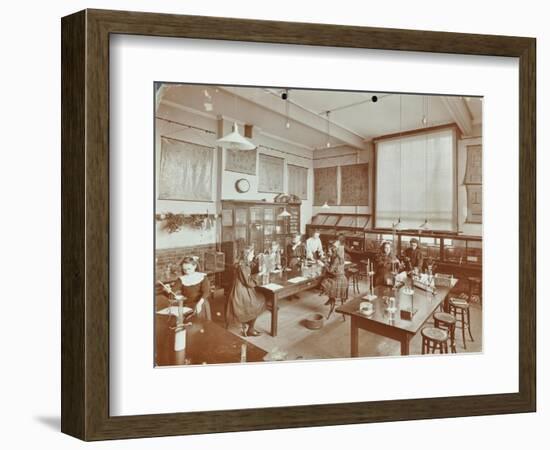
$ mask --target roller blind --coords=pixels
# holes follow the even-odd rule
[[[400,216],[402,228],[417,229],[427,217],[431,230],[454,231],[456,227],[455,213],[454,174],[455,169],[454,142],[454,130],[447,130],[376,142],[376,227],[391,227]]]

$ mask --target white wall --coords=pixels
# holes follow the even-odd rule
[[[214,145],[215,136],[184,128],[157,118],[156,123],[155,148],[155,166],[156,174],[155,178],[157,198],[155,200],[157,213],[216,214],[216,194],[218,180],[215,175],[212,180],[213,202],[175,201],[158,199],[160,162],[161,158],[161,137],[166,136],[181,139],[201,145]],[[164,228],[163,222],[156,221],[156,248],[160,249],[216,243],[216,227],[209,230],[198,230],[187,226],[178,232],[168,233]],[[175,108],[161,104],[158,111],[158,116],[206,129],[216,130],[216,121],[210,120],[201,116],[191,114]],[[213,173],[217,174],[218,159],[217,152],[214,150],[214,162]]]
[[[253,141],[260,146],[257,153],[259,158],[259,153],[284,158],[284,192],[288,192],[288,179],[287,164],[293,164],[308,168],[308,197],[301,204],[301,229],[305,233],[305,225],[311,222],[312,216],[322,212],[372,214],[374,198],[374,144],[370,141],[364,150],[345,145],[312,151],[284,142],[263,134],[261,129],[253,127]],[[194,214],[215,213],[220,209],[220,200],[232,200],[239,199],[272,201],[276,194],[259,192],[258,187],[258,176],[233,172],[225,170],[225,151],[214,150],[213,202],[199,202],[156,200],[157,212],[165,212]],[[362,163],[369,163],[369,206],[349,206],[329,205],[330,209],[323,209],[319,206],[313,206],[314,168],[318,168],[351,165]],[[231,131],[232,119],[208,117],[185,108],[179,108],[170,103],[161,102],[158,111],[159,116],[208,130],[218,134],[214,135],[188,129],[162,120],[156,120],[157,131],[156,138],[156,181],[158,190],[161,142],[161,136],[165,135],[204,145],[214,146],[221,127],[222,135]],[[457,189],[458,231],[470,235],[481,235],[482,225],[466,223],[466,188],[462,183],[466,166],[466,146],[482,142],[480,137],[467,138],[457,140]],[[156,248],[166,248],[215,243],[219,228],[204,231],[186,228],[180,232],[170,234],[163,230],[161,223],[157,223]],[[246,178],[250,183],[250,190],[246,193],[239,193],[235,187],[236,180]],[[341,183],[344,181],[338,168],[337,186],[338,202],[340,202]],[[220,164],[222,169],[220,192],[218,189]],[[481,132],[481,127],[476,125],[476,130]],[[186,92],[193,88],[186,86]]]
[[[212,182],[212,201],[208,202],[162,200],[156,199],[156,209],[157,213],[213,214],[219,212],[220,200],[260,200],[272,201],[277,194],[258,191],[258,160],[256,175],[240,173],[225,170],[225,150],[215,149]],[[161,153],[161,137],[166,136],[183,140],[201,145],[214,146],[220,127],[223,135],[231,131],[232,121],[221,118],[217,119],[169,104],[160,102],[157,116],[210,131],[217,134],[211,134],[191,129],[160,119],[156,119],[155,149],[157,196],[159,191],[158,187]],[[305,225],[311,221],[313,197],[313,152],[262,134],[260,129],[254,128],[252,140],[259,146],[257,153],[258,159],[260,153],[284,159],[284,192],[288,192],[288,178],[287,165],[291,164],[306,167],[308,171],[308,194],[301,206],[301,229],[305,233]],[[187,227],[176,233],[168,233],[163,227],[162,221],[156,223],[156,248],[158,249],[214,243],[219,239],[219,227],[208,230],[197,230]],[[235,181],[245,177],[250,183],[250,190],[246,193],[239,193],[235,187]],[[221,180],[218,174],[221,168]]]
[[[307,199],[302,200],[301,209],[301,226],[302,232],[305,232],[305,224],[310,222],[312,213],[313,193],[313,152],[307,149],[297,147],[293,145],[262,134],[261,130],[254,128],[252,140],[259,146],[257,153],[257,158],[256,175],[251,175],[223,170],[223,177],[221,199],[226,200],[244,199],[247,200],[260,200],[272,201],[277,194],[273,193],[260,192],[258,188],[259,180],[259,155],[263,154],[284,159],[283,191],[288,194],[288,174],[287,165],[289,164],[304,167],[308,169]],[[236,190],[235,185],[236,181],[242,178],[246,178],[250,183],[250,190],[246,193],[240,193]],[[228,121],[223,121],[223,126],[224,134],[230,131],[232,124]],[[225,170],[225,152],[223,152],[223,167]]]

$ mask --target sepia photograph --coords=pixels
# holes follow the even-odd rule
[[[380,92],[154,82],[154,90],[154,244],[154,286],[155,367],[408,356],[436,358],[483,352],[483,216],[482,137],[483,97],[473,96],[444,96],[431,93]]]

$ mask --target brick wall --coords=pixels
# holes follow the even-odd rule
[[[216,244],[207,244],[195,246],[164,249],[159,249],[155,251],[156,263],[156,279],[167,280],[166,271],[169,264],[172,270],[172,275],[169,279],[175,278],[177,276],[181,275],[181,270],[180,263],[183,258],[187,256],[198,256],[200,267],[204,268],[204,253],[209,252],[216,251]]]

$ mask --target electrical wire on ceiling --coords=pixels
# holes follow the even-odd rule
[[[159,120],[175,125],[185,128],[184,129],[166,133],[160,136],[162,137],[183,142],[185,143],[196,144],[192,142],[181,139],[176,137],[170,136],[170,134],[177,133],[188,130],[193,132],[194,136],[203,144],[198,144],[211,148],[215,148],[216,146],[214,142],[210,141],[204,139],[203,135],[216,135],[216,133],[210,130],[187,124],[176,121],[160,116],[155,116],[155,119]]]
[[[268,88],[264,88],[263,91],[267,94],[277,97],[280,99],[282,98],[284,93],[286,93],[287,97],[282,99],[289,103],[288,104],[289,110],[291,106],[295,109],[299,109],[307,113],[326,120],[326,117],[324,117],[326,110],[319,113],[304,106],[292,99],[291,100],[290,92],[296,90],[289,88],[280,89],[276,90]],[[340,124],[333,122],[333,126],[335,126],[345,131],[354,135],[363,140],[367,139],[355,131],[348,128]],[[290,126],[286,127],[290,129]]]
[[[334,112],[339,111],[353,107],[362,105],[366,103],[375,103],[382,99],[392,95],[393,94],[384,94],[382,95],[374,95],[366,99],[357,102],[353,102],[353,103],[332,108],[331,111]]]
[[[207,134],[215,135],[217,134],[213,131],[176,121],[159,116],[155,116],[156,119],[180,126],[186,129],[197,132],[201,132]],[[291,152],[268,146],[260,144],[256,147],[266,149],[289,155],[307,160],[313,160],[313,158],[311,157],[301,155]],[[194,143],[170,136],[166,134],[160,136],[166,138],[176,140],[181,142],[194,144]],[[218,147],[211,142],[208,142],[206,147],[214,148]],[[180,130],[176,132],[183,131],[184,130]]]

